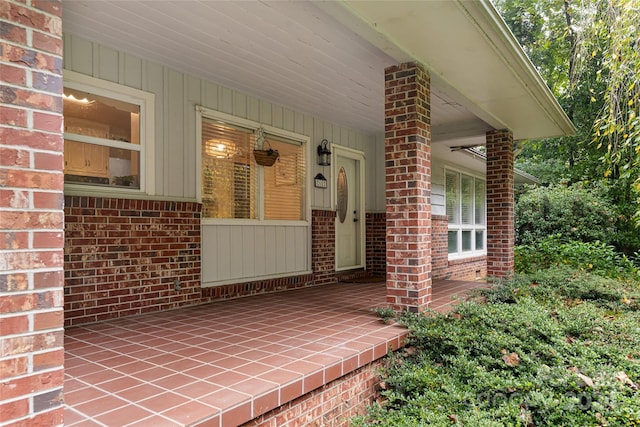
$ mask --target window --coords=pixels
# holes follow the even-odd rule
[[[259,124],[203,109],[204,114],[200,117],[201,139],[201,153],[202,165],[200,194],[203,207],[202,217],[216,219],[286,220],[297,221],[306,220],[306,165],[303,141],[290,133],[270,128],[263,132],[269,147],[279,152],[279,157],[273,166],[261,166],[256,163],[254,156]]]
[[[146,166],[153,160],[151,138],[153,126],[153,109],[154,95],[148,93],[75,73],[65,71],[64,75],[65,79],[63,101],[64,127],[64,174],[65,184],[116,189],[123,191],[150,191],[152,179],[144,174],[150,172],[155,168]]]
[[[452,171],[446,171],[446,211],[448,218],[448,252],[451,257],[481,254],[485,253],[486,231],[485,208],[486,193],[485,182],[472,176]]]

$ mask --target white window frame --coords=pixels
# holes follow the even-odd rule
[[[264,166],[257,165],[256,199],[255,206],[257,218],[253,219],[219,218],[201,218],[201,224],[206,225],[266,225],[309,226],[311,222],[310,179],[310,161],[309,154],[310,138],[304,135],[262,124],[252,120],[242,118],[200,106],[196,106],[196,124],[197,146],[196,170],[197,184],[196,194],[198,203],[202,203],[202,187],[201,183],[202,169],[202,119],[205,118],[248,129],[253,129],[256,133],[259,128],[263,129],[265,133],[295,141],[301,144],[305,161],[304,205],[305,219],[296,221],[292,220],[270,220],[264,219]]]
[[[109,139],[99,138],[78,134],[64,133],[64,138],[68,140],[139,152],[140,165],[140,188],[132,188],[97,186],[89,184],[65,183],[65,194],[93,195],[97,193],[105,196],[130,194],[135,195],[145,194],[150,195],[155,195],[155,157],[154,153],[155,141],[155,94],[67,70],[63,70],[63,87],[84,91],[140,106],[140,144],[133,144]]]
[[[449,223],[448,217],[448,231],[457,231],[457,252],[449,253],[448,242],[447,245],[448,259],[453,260],[473,257],[486,255],[487,251],[487,208],[486,179],[482,177],[463,171],[450,168],[445,168],[445,210],[447,205],[446,199],[448,192],[446,186],[448,173],[457,174],[458,188],[458,224]],[[462,189],[462,175],[474,179],[472,184],[473,192],[471,197],[472,203],[471,215],[472,217],[472,224],[462,224],[462,200],[460,196]],[[484,207],[484,224],[475,224],[476,200],[475,195],[476,185],[476,181],[480,181],[485,184]],[[462,231],[471,231],[471,250],[462,251]],[[483,231],[483,250],[476,250],[476,231]]]

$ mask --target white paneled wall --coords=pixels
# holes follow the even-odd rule
[[[384,167],[384,141],[382,136],[377,137],[333,124],[316,117],[256,98],[149,61],[99,45],[73,35],[64,34],[64,68],[73,71],[154,93],[156,98],[156,196],[177,199],[196,200],[196,143],[195,106],[199,105],[310,137],[313,152],[322,139],[364,152],[367,163],[368,176],[367,189],[367,208],[373,210],[384,210],[384,201],[380,204],[379,199],[384,198],[384,180],[374,173],[375,167]],[[312,208],[332,209],[330,190],[314,189],[310,191]],[[318,166],[313,162],[308,171],[313,176],[321,171],[330,181],[330,168]]]
[[[202,106],[310,137],[313,162],[307,168],[312,177],[321,172],[329,181],[329,189],[309,188],[309,194],[312,209],[333,209],[331,168],[316,165],[315,148],[324,137],[330,142],[362,151],[366,160],[366,207],[368,211],[384,211],[384,139],[333,124],[316,117],[256,98],[138,57],[103,46],[69,34],[64,35],[64,69],[128,86],[155,94],[155,146],[156,172],[155,193],[145,197],[181,200],[196,200],[196,186],[200,182],[197,171],[196,105]],[[203,225],[202,238],[202,268],[203,286],[254,279],[261,277],[287,275],[310,270],[310,225]]]
[[[308,272],[309,268],[306,247],[310,246],[308,228],[303,226],[253,225],[255,226],[239,225],[212,226],[203,226],[202,235],[202,251],[203,255],[202,276],[202,286],[209,286],[226,283],[235,283],[239,281],[254,280],[260,277],[273,277]]]

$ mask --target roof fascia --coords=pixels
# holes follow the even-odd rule
[[[576,129],[535,67],[520,45],[502,17],[490,1],[486,0],[473,1],[455,0],[458,5],[493,46],[496,53],[503,57],[505,63],[509,65],[531,96],[543,109],[547,115],[563,132],[560,136],[575,134]]]

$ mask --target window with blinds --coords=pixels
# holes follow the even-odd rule
[[[300,143],[266,134],[265,136],[273,149],[278,151],[280,156],[273,166],[264,168],[264,219],[271,220],[305,220],[305,202],[304,198],[305,180],[305,165],[303,147]]]
[[[446,193],[445,197],[446,201],[446,213],[450,224],[455,224],[459,223],[459,198],[460,194],[459,189],[459,174],[447,171],[446,176]]]
[[[445,174],[445,195],[446,211],[448,218],[448,253],[452,256],[461,256],[481,254],[485,252],[486,231],[486,187],[484,181],[469,175],[447,170]]]
[[[253,153],[256,145],[256,129],[245,128],[203,117],[201,141],[202,149],[202,218],[250,219],[263,220],[305,220],[305,202],[306,164],[303,144],[297,141],[268,133],[264,134],[270,148],[278,151],[279,157],[273,166],[259,166],[255,161]]]
[[[257,169],[252,153],[255,138],[252,130],[232,126],[213,120],[202,118],[202,217],[207,218],[225,218],[256,219]]]

